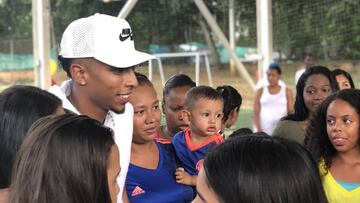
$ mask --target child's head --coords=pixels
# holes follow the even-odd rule
[[[339,86],[339,89],[342,89],[355,88],[354,83],[350,74],[347,72],[341,69],[336,69],[331,71],[336,80]]]
[[[259,133],[260,134],[237,137],[227,140],[213,149],[206,157],[202,168],[199,174],[196,187],[198,195],[193,202],[225,202],[229,203],[246,202],[269,203],[269,202],[314,203],[327,203],[320,177],[317,164],[312,158],[310,154],[299,144],[292,141]]]
[[[308,137],[307,135],[306,145],[317,161],[324,159],[326,168],[330,168],[332,159],[336,154],[346,152],[353,150],[360,150],[359,127],[360,129],[360,90],[356,89],[345,89],[337,92],[328,97],[321,105],[313,118],[307,131]]]
[[[313,66],[305,71],[300,77],[296,86],[296,95],[294,107],[295,113],[287,117],[295,117],[289,120],[300,120],[300,121],[308,119],[310,115],[314,113],[323,100],[332,93],[338,90],[338,86],[336,81],[331,72],[328,68],[321,66]]]
[[[198,86],[191,89],[186,95],[184,104],[184,108],[185,108],[182,112],[184,121],[188,123],[190,127],[192,135],[205,136],[210,136],[218,132],[221,128],[223,113],[223,99],[219,92],[213,88],[208,86]]]
[[[223,109],[224,115],[222,120],[224,127],[229,128],[237,121],[238,115],[242,102],[242,98],[238,91],[233,87],[228,85],[223,85],[225,86],[220,86],[216,88],[222,96],[224,100],[224,105]]]
[[[157,94],[150,80],[146,76],[139,73],[135,73],[136,77],[138,81],[138,86],[132,93],[129,102],[133,105],[134,109],[134,115],[133,122],[134,120],[133,131],[133,142],[138,144],[150,141],[154,139],[158,132],[158,129],[160,125],[161,116],[161,112],[159,106],[159,101],[157,97]]]
[[[166,120],[166,126],[168,130],[172,135],[179,131],[184,130],[187,126],[184,122],[182,118],[181,112],[183,108],[184,104],[185,95],[191,88],[196,86],[196,83],[188,76],[184,74],[177,74],[168,79],[164,86],[163,91],[162,110],[165,116]]]
[[[59,116],[44,117],[33,124],[28,133],[20,149],[16,160],[14,164],[14,170],[13,177],[10,189],[10,202],[97,202],[112,203],[116,202],[117,194],[119,190],[116,179],[120,172],[119,157],[119,152],[113,138],[113,133],[111,129],[106,127],[97,121],[86,116],[82,116],[70,114],[66,114]]]

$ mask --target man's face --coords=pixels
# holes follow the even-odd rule
[[[89,102],[88,108],[93,108],[92,111],[101,110],[103,111],[112,110],[117,113],[122,113],[125,108],[125,104],[129,101],[129,97],[133,90],[137,85],[137,80],[135,76],[133,68],[115,68],[108,65],[100,62],[94,59],[88,59],[89,61],[85,69],[86,73],[86,87],[85,89]]]

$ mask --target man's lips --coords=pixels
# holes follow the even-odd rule
[[[120,95],[117,95],[116,97],[116,101],[120,103],[125,103],[129,102],[129,94],[124,94]]]

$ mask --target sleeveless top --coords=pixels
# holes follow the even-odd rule
[[[342,186],[332,175],[330,171],[326,171],[324,167],[324,162],[322,159],[319,164],[320,174],[322,178],[323,186],[329,203],[359,203],[360,201],[360,186],[353,188],[350,191],[343,187]]]
[[[270,94],[268,90],[268,87],[264,87],[263,90],[260,100],[260,124],[263,131],[270,135],[271,135],[273,131],[280,119],[286,115],[287,115],[287,104],[286,91],[286,87],[281,87],[280,91],[276,94]]]

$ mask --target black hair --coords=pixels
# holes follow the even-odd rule
[[[73,59],[71,58],[65,58],[60,55],[58,57],[58,61],[59,61],[64,71],[66,72],[67,76],[67,77],[72,78],[71,76],[70,69]]]
[[[13,165],[13,162],[22,142],[25,137],[26,133],[32,124],[39,118],[55,113],[58,108],[62,106],[62,103],[60,99],[54,95],[42,89],[32,86],[17,85],[8,88],[0,93],[0,161],[0,189],[9,187],[11,176],[11,169]]]
[[[230,114],[233,110],[239,111],[242,103],[242,98],[238,91],[233,87],[228,85],[224,85],[222,86],[218,86],[216,89],[222,96],[224,100],[224,107],[223,109],[224,115],[222,119],[222,120],[224,124],[227,120]]]
[[[115,143],[113,139],[113,133],[111,129],[106,127],[97,121],[86,116],[82,116],[69,114],[65,114],[60,116],[51,116],[45,117],[39,120],[31,127],[25,140],[19,151],[18,156],[14,164],[13,180],[10,189],[10,202],[17,203],[27,202],[31,203],[44,202],[62,203],[66,202],[111,203],[111,199],[109,191],[107,172],[108,164],[111,148]]]
[[[340,69],[335,69],[331,71],[333,72],[332,73],[335,78],[337,77],[335,76],[341,75],[345,76],[348,81],[349,81],[351,88],[355,88],[355,86],[352,78],[350,74],[344,70]]]
[[[152,82],[148,79],[148,77],[141,73],[137,72],[135,72],[136,80],[137,78],[138,84],[139,86],[143,86],[147,85],[153,87],[153,86]]]
[[[169,94],[172,89],[180,87],[189,87],[191,88],[196,86],[196,84],[188,75],[182,74],[176,74],[169,78],[166,82],[163,89],[163,98],[162,102],[163,104],[165,103],[165,99]]]
[[[322,103],[317,110],[317,112],[311,120],[308,128],[306,132],[307,135],[305,141],[305,145],[312,154],[315,160],[319,162],[323,159],[325,163],[325,170],[330,169],[333,157],[338,153],[331,143],[328,137],[327,130],[327,124],[326,120],[327,114],[327,110],[329,106],[333,101],[338,100],[342,100],[346,102],[350,105],[357,111],[358,115],[360,115],[360,90],[356,89],[345,89],[334,93],[326,98]],[[360,138],[357,143],[360,145]]]
[[[194,103],[198,101],[200,99],[217,100],[221,100],[222,101],[224,100],[220,93],[216,90],[213,88],[209,86],[196,86],[189,90],[185,96],[184,107],[188,109],[191,109]]]
[[[232,138],[235,137],[248,135],[253,134],[253,131],[249,128],[240,128],[234,131],[234,132],[230,134],[228,138]]]
[[[309,110],[305,105],[304,99],[303,96],[305,85],[305,84],[309,77],[316,74],[320,74],[326,77],[329,81],[332,92],[339,90],[339,88],[336,80],[329,69],[327,67],[319,66],[313,66],[313,67],[306,69],[306,70],[300,77],[296,85],[296,94],[294,108],[294,113],[282,118],[282,120],[304,121],[305,120],[309,117]]]
[[[213,149],[206,157],[204,161],[203,166],[208,184],[220,199],[220,202],[229,203],[247,202],[266,203],[274,202],[291,203],[326,203],[327,201],[320,177],[317,164],[312,158],[309,152],[299,144],[292,141],[277,137],[272,137],[262,133],[254,135],[236,137],[227,140]]]
[[[277,64],[271,64],[268,69],[272,70],[276,70],[279,76],[280,75],[282,74],[282,71],[279,65]]]

